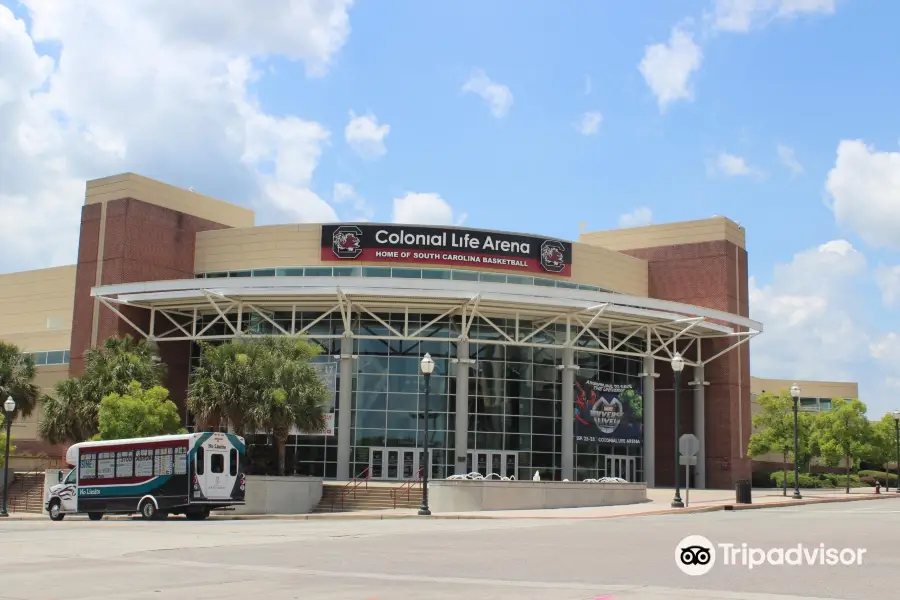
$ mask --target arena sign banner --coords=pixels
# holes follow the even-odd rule
[[[640,446],[643,438],[643,398],[631,385],[602,383],[590,379],[576,378],[575,389],[575,437],[577,442],[631,446]]]
[[[361,261],[447,265],[460,267],[491,268],[571,276],[572,243],[557,240],[516,234],[449,228],[393,225],[345,224],[343,225],[322,225],[321,256],[323,261]]]

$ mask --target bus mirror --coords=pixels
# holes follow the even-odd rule
[[[62,483],[63,479],[63,472],[60,470],[58,473],[58,482],[61,483]]]

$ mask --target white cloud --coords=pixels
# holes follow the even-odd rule
[[[22,269],[74,261],[85,179],[133,171],[237,202],[254,202],[261,213],[274,208],[300,220],[315,221],[330,217],[330,207],[310,190],[311,180],[330,135],[325,127],[295,115],[277,116],[264,112],[248,88],[260,75],[262,62],[275,55],[304,63],[308,75],[323,76],[349,34],[348,0],[323,0],[314,7],[285,0],[273,1],[249,15],[238,0],[199,0],[191,2],[136,0],[120,3],[92,0],[60,3],[24,0],[31,22],[30,32],[4,5],[0,5],[0,174],[0,222],[18,224],[7,233],[8,252],[0,259],[0,270]],[[60,54],[58,62],[40,53],[36,43]]]
[[[804,167],[798,160],[793,149],[780,143],[777,147],[777,152],[780,160],[783,165],[795,174],[802,174],[804,171]]]
[[[838,145],[836,163],[828,175],[825,188],[833,200],[832,206],[837,222],[858,234],[870,245],[896,249],[900,249],[900,152],[879,152],[859,140],[844,140]]]
[[[646,82],[656,97],[660,111],[664,112],[671,103],[680,100],[691,101],[693,97],[690,80],[693,73],[699,69],[702,61],[702,52],[700,47],[695,43],[691,34],[677,27],[672,30],[669,42],[651,45],[646,48],[644,56],[638,67]]]
[[[464,213],[456,217],[450,204],[439,195],[435,193],[421,193],[409,192],[404,197],[394,199],[393,221],[396,223],[430,225],[461,225],[468,216]]]
[[[505,85],[492,81],[487,75],[484,70],[478,69],[472,72],[469,78],[463,85],[461,89],[462,93],[473,93],[481,97],[488,105],[493,116],[497,118],[503,118],[508,114],[509,110],[513,103],[513,96],[509,88]]]
[[[620,215],[619,220],[619,227],[622,228],[639,227],[649,225],[652,223],[653,214],[651,209],[647,207],[639,207],[632,211],[632,212]]]
[[[786,20],[805,15],[818,14],[833,14],[836,10],[836,0],[716,0],[714,12],[714,28],[723,31],[744,33],[759,25],[763,25],[774,19]]]
[[[602,114],[598,111],[588,111],[583,114],[577,126],[578,130],[582,135],[589,136],[596,135],[599,131],[600,126],[603,120]]]
[[[725,152],[721,152],[713,161],[708,161],[707,166],[707,171],[712,176],[719,174],[728,177],[734,177],[756,175],[761,175],[759,170],[749,165],[745,158]]]
[[[337,205],[352,204],[353,213],[352,220],[361,221],[368,221],[372,219],[375,213],[374,209],[370,207],[366,201],[355,189],[352,185],[345,183],[339,182],[334,184],[332,198],[332,202]]]
[[[381,157],[387,152],[384,142],[391,129],[390,125],[385,124],[379,125],[376,116],[370,113],[358,117],[353,111],[349,111],[350,120],[345,129],[345,139],[349,146],[360,156],[367,159],[373,159]]]
[[[795,255],[790,263],[776,265],[771,284],[758,286],[755,278],[751,277],[749,287],[751,317],[764,323],[765,332],[753,341],[754,373],[762,377],[837,380],[855,380],[858,364],[867,359],[870,337],[857,323],[859,300],[856,290],[861,279],[867,275],[866,258],[846,240],[835,240]]]
[[[900,363],[900,334],[896,330],[879,331],[878,324],[869,319],[866,286],[872,282],[866,258],[846,240],[834,240],[795,255],[790,263],[775,265],[771,284],[760,286],[752,276],[749,285],[750,316],[764,324],[765,332],[751,342],[754,374],[761,377],[834,381],[855,381],[859,383],[861,399],[869,406],[869,415],[880,415],[887,410],[892,377],[896,380],[896,365]]]
[[[882,266],[877,269],[875,275],[877,283],[881,291],[884,304],[888,307],[900,306],[900,265],[890,267]]]

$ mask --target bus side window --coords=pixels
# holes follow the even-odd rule
[[[196,473],[203,476],[205,468],[205,453],[203,447],[198,447],[196,455]]]
[[[229,468],[230,476],[236,476],[238,469],[238,453],[236,449],[230,449],[230,463]]]
[[[65,484],[69,485],[70,484],[75,484],[76,482],[76,470],[72,469],[67,476],[65,480]]]

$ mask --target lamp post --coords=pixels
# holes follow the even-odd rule
[[[3,468],[4,468],[3,477],[2,508],[0,508],[0,517],[8,517],[7,507],[8,495],[8,470],[10,449],[11,423],[16,406],[13,396],[10,394],[3,404],[3,409],[5,414],[6,426],[6,433],[5,450]]]
[[[431,514],[428,503],[428,488],[429,464],[429,444],[428,440],[429,432],[429,407],[430,385],[430,376],[434,369],[435,364],[429,353],[426,353],[420,364],[421,371],[424,376],[425,394],[424,419],[424,463],[422,485],[422,502],[417,515],[424,516],[430,516]]]
[[[897,449],[897,465],[896,465],[898,476],[898,482],[896,488],[896,493],[900,493],[900,410],[898,410],[893,412],[893,416],[895,420],[896,441]]]
[[[679,441],[680,423],[679,419],[680,389],[682,372],[686,363],[680,354],[676,352],[671,360],[671,364],[674,374],[674,449],[675,447],[674,459],[675,494],[671,506],[673,508],[683,508],[684,506],[680,495],[679,468],[679,460],[680,446]]]
[[[793,400],[793,420],[794,454],[794,488],[793,499],[802,499],[799,489],[799,444],[798,421],[798,412],[800,395],[801,391],[799,386],[795,383],[790,387],[790,393]]]

